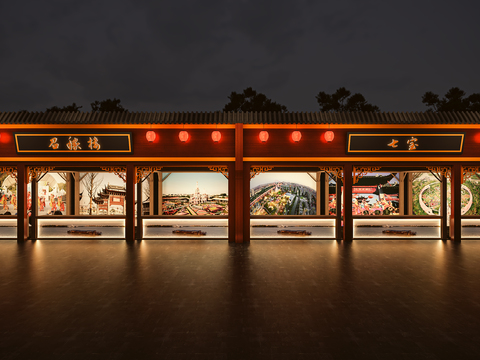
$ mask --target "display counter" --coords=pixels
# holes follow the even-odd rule
[[[170,216],[145,216],[142,218],[143,228],[143,239],[190,239],[194,238],[223,239],[228,239],[228,216],[222,216],[209,217],[203,216],[190,217]]]
[[[45,216],[37,218],[37,239],[85,239],[89,238],[94,239],[125,239],[125,224],[126,220],[124,216],[90,216],[86,217],[74,216]]]
[[[462,223],[462,238],[467,239],[480,239],[480,216],[462,216],[461,225]]]
[[[332,216],[298,217],[299,216],[292,217],[280,216],[274,217],[252,216],[250,220],[250,235],[252,239],[293,238],[316,239],[335,239],[335,230],[336,218]]]
[[[16,239],[17,235],[17,216],[13,215],[2,215],[0,219],[0,239]]]
[[[441,230],[442,218],[438,216],[353,216],[353,239],[441,239]]]

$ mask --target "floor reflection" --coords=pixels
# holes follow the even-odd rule
[[[479,359],[480,355],[478,318],[480,314],[480,241],[451,242],[406,240],[338,242],[334,241],[284,240],[252,241],[250,245],[229,244],[219,240],[180,240],[131,242],[86,240],[60,241],[13,242],[0,241],[0,358],[19,359],[44,357],[50,359],[80,357],[108,359],[128,358],[289,359],[309,358],[352,359],[397,359],[414,358],[437,359]]]

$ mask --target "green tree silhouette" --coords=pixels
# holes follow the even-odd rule
[[[427,111],[432,111],[436,112],[443,111],[480,111],[480,93],[474,93],[467,97],[466,96],[466,92],[457,87],[451,87],[445,95],[443,99],[440,99],[439,95],[429,91],[422,96],[422,103],[429,107]]]
[[[107,99],[102,101],[98,101],[98,100],[90,104],[93,112],[112,112],[117,111],[122,112],[129,111],[126,109],[120,104],[121,100],[119,99],[114,98],[113,100],[111,99]]]
[[[239,112],[266,111],[275,112],[273,111],[288,112],[287,107],[279,104],[269,99],[263,93],[258,93],[250,87],[239,93],[233,92],[228,97],[231,101],[225,105],[223,109],[224,112],[235,111]]]
[[[351,92],[344,87],[340,87],[334,94],[328,94],[322,91],[317,94],[316,98],[321,111],[330,112],[359,112],[361,111],[376,112],[380,111],[379,107],[368,103],[363,95],[359,93],[351,94]]]

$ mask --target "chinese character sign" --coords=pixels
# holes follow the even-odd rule
[[[445,133],[435,134],[427,133],[423,134],[419,133],[388,134],[382,133],[348,133],[347,153],[377,153],[388,156],[387,154],[393,154],[434,153],[461,153],[463,149],[465,134],[461,133]]]

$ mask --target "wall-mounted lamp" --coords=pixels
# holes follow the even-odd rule
[[[299,142],[301,140],[302,136],[301,132],[299,131],[293,131],[291,136],[293,141],[295,142]]]
[[[266,131],[261,131],[259,134],[259,138],[263,143],[267,142],[267,141],[269,137],[269,133]]]
[[[183,142],[184,142],[188,141],[189,137],[189,133],[186,131],[180,131],[179,134],[179,139]]]
[[[216,130],[217,131],[213,131],[211,135],[212,139],[215,143],[218,143],[220,141],[221,137],[221,132]]]
[[[334,132],[329,130],[324,133],[324,137],[327,142],[332,142],[334,138]]]
[[[156,138],[157,137],[155,132],[151,130],[146,132],[146,138],[148,142],[154,142]]]

